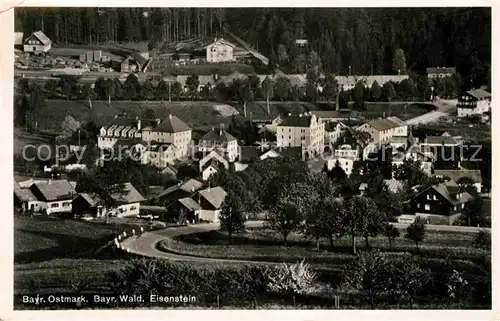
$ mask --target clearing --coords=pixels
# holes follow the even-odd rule
[[[431,111],[436,108],[432,105],[428,104],[408,103],[409,104],[401,103],[370,103],[366,105],[366,110],[358,111],[359,115],[363,116],[367,120],[371,119],[375,119],[380,117],[384,117],[395,116],[403,120],[410,119],[421,115]]]

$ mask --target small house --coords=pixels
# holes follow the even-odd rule
[[[167,188],[155,197],[156,201],[166,206],[179,199],[189,197],[203,187],[203,183],[197,180],[193,179],[189,179],[187,180],[176,184]]]
[[[109,210],[109,214],[112,216],[122,217],[129,216],[137,216],[140,212],[140,203],[146,200],[137,190],[131,183],[125,183],[124,195],[116,194],[111,196],[114,199],[116,207]]]
[[[429,79],[433,79],[447,77],[451,76],[456,73],[456,68],[454,67],[431,67],[426,69],[427,75]]]
[[[36,182],[28,188],[38,201],[37,203],[32,203],[33,206],[28,209],[38,211],[46,211],[47,214],[72,212],[72,201],[75,194],[74,186],[67,180],[50,180],[46,182]]]
[[[37,31],[33,33],[28,37],[28,38],[24,40],[23,44],[24,48],[24,52],[30,52],[34,54],[40,54],[48,52],[51,48],[52,41],[41,31]]]
[[[220,187],[209,187],[205,189],[198,191],[197,196],[193,197],[198,200],[197,201],[201,208],[197,212],[199,219],[205,221],[214,222],[218,222],[222,204],[224,201],[227,194],[225,190]]]
[[[74,216],[82,218],[85,217],[90,217],[97,218],[102,217],[105,213],[105,208],[101,198],[97,195],[93,193],[80,193],[73,199],[72,204],[72,211]]]

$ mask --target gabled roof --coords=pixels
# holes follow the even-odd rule
[[[199,194],[213,206],[214,208],[219,209],[221,206],[227,194],[223,188],[219,187],[214,187],[210,188],[209,186],[209,188],[202,190],[199,191]]]
[[[213,129],[204,135],[200,140],[200,141],[211,142],[228,143],[227,142],[237,141],[237,139],[233,136],[224,130],[223,129],[219,129],[213,128]]]
[[[368,125],[372,127],[378,131],[382,131],[386,130],[403,126],[403,125],[398,122],[392,120],[388,118],[386,119],[379,119],[369,122]],[[397,119],[400,121],[402,120]]]
[[[93,193],[80,193],[75,199],[79,197],[80,197],[86,201],[89,205],[91,207],[97,206],[98,204],[102,202],[102,200],[97,194]]]
[[[458,182],[461,178],[467,178],[471,179],[474,183],[482,183],[482,179],[481,172],[480,170],[470,170],[462,168],[460,169],[450,169],[452,170],[444,169],[440,170],[438,169],[434,170],[434,174],[437,176],[449,177],[452,181]]]
[[[30,189],[24,188],[17,188],[13,190],[15,195],[21,202],[37,201],[37,199]]]
[[[177,116],[171,115],[169,115],[169,117],[162,121],[157,127],[153,129],[153,131],[158,132],[175,133],[188,131],[192,130],[190,127],[180,120]]]
[[[126,193],[127,194],[121,195],[116,194],[112,196],[115,201],[121,203],[135,203],[144,201],[145,199],[136,189],[131,183],[128,182],[124,184]]]
[[[40,192],[42,197],[42,201],[53,201],[67,199],[72,199],[75,192],[74,187],[66,180],[50,180],[46,182],[36,182],[29,188],[33,191],[34,188]]]
[[[448,202],[453,205],[461,204],[465,203],[469,201],[474,198],[466,191],[461,191],[461,187],[451,180],[447,182],[431,186],[423,190],[414,197],[415,198],[422,194],[431,189],[441,195]],[[461,192],[461,197],[456,199],[456,196]]]
[[[37,32],[33,32],[32,35],[25,40],[24,43],[26,43],[26,40],[30,39],[33,36],[37,38],[42,44],[47,45],[52,43],[52,41],[41,31],[35,31]]]
[[[190,197],[185,198],[179,199],[179,203],[181,204],[189,210],[191,211],[198,210],[202,209],[200,205]]]
[[[384,180],[384,182],[385,184],[392,193],[401,193],[404,187],[404,182],[400,180],[392,179],[388,180]]]
[[[387,120],[392,121],[392,122],[397,124],[401,126],[403,126],[407,124],[402,120],[395,116],[390,116],[392,117],[387,117]]]
[[[162,197],[171,193],[175,191],[180,190],[190,193],[192,193],[200,189],[203,185],[204,184],[194,179],[190,179],[182,183],[179,183],[168,188],[161,192],[157,197]]]
[[[482,89],[475,89],[465,92],[468,94],[477,99],[481,99],[491,97],[491,94],[488,92]]]

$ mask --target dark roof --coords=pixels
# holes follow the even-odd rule
[[[378,119],[370,122],[367,124],[379,131],[381,131],[399,127],[403,125],[404,124],[399,123],[392,119],[386,118],[388,119]]]
[[[204,135],[200,140],[201,143],[201,141],[212,142],[217,142],[224,143],[233,141],[237,140],[236,138],[224,130],[222,129],[217,129],[213,128],[213,129]]]
[[[203,170],[208,169],[206,168],[211,167],[213,168],[217,171],[219,168],[219,162],[217,160],[213,159],[212,160],[203,165]]]
[[[185,182],[176,184],[166,189],[160,193],[157,197],[159,198],[169,194],[175,191],[180,190],[187,192],[194,192],[200,189],[203,185],[204,184],[194,179],[190,179],[186,181]]]
[[[458,185],[453,181],[449,181],[447,182],[431,186],[425,189],[415,196],[414,198],[431,189],[439,194],[451,204],[453,205],[465,203],[469,201],[474,198],[467,192],[462,190],[459,185]],[[461,197],[456,199],[456,196],[461,192]]]
[[[183,122],[177,117],[173,115],[169,115],[169,117],[162,121],[154,130],[156,132],[177,133],[191,130],[191,128]]]
[[[456,68],[454,67],[428,67],[430,68],[426,68],[427,75],[428,74],[433,74],[448,73],[452,73],[452,74],[456,73]]]
[[[30,37],[31,39],[31,36],[35,36],[36,38],[42,42],[42,44],[47,45],[53,42],[41,31],[35,31],[37,32],[33,32],[32,35],[25,40],[25,43]]]
[[[339,126],[339,122],[329,122],[325,124],[325,131],[330,132],[335,130],[337,126],[338,124]]]
[[[130,182],[124,184],[125,188],[126,194],[122,195],[114,195],[113,198],[116,202],[123,203],[135,203],[144,201],[145,199],[136,189]]]
[[[339,111],[331,110],[325,110],[327,111],[319,110],[314,110],[316,111],[311,111],[311,113],[320,118],[344,118],[346,117],[342,117],[341,113]]]
[[[491,94],[488,92],[482,89],[473,89],[466,92],[466,93],[477,99],[481,99],[491,97]]]
[[[202,190],[199,191],[199,194],[204,198],[218,210],[221,206],[227,194],[223,188],[221,187],[214,187],[210,188],[209,186],[209,188]]]
[[[458,182],[461,178],[469,178],[475,183],[482,183],[482,179],[481,172],[480,170],[469,170],[461,168],[462,169],[450,170],[445,170],[447,169],[440,170],[438,169],[434,170],[434,174],[437,176],[449,177],[452,181]]]
[[[80,197],[86,201],[90,206],[91,207],[97,206],[98,204],[102,202],[102,200],[97,194],[93,193],[80,193],[75,199],[79,197]]]
[[[180,204],[181,204],[189,210],[191,211],[198,210],[202,209],[200,205],[190,197],[186,197],[178,200]]]
[[[23,202],[36,201],[37,199],[30,189],[26,188],[15,188],[14,191],[14,193],[19,200]]]
[[[259,147],[251,146],[241,146],[240,149],[240,161],[248,161],[252,159],[257,158],[267,151],[268,150],[264,150]]]
[[[50,180],[46,182],[37,182],[32,185],[29,189],[35,188],[41,193],[44,201],[52,201],[66,199],[72,199],[75,192],[73,187],[68,180]]]
[[[303,116],[297,115],[290,115],[285,117],[284,117],[283,121],[277,126],[280,127],[284,127],[282,126],[293,127],[309,127],[310,125],[312,116],[308,115],[301,115]]]

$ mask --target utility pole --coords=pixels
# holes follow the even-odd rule
[[[171,102],[171,82],[170,81],[168,82],[169,86],[169,102]]]

